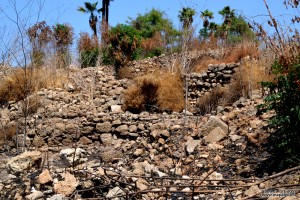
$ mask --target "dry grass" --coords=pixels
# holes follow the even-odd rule
[[[62,87],[68,82],[68,78],[67,74],[65,70],[54,70],[47,68],[38,68],[34,69],[26,69],[28,70],[20,69],[15,69],[12,74],[4,78],[0,87],[0,105],[5,104],[9,101],[19,101],[24,99],[28,96],[37,91],[43,88],[51,88]]]
[[[175,74],[165,73],[160,78],[160,86],[158,89],[158,106],[161,110],[172,111],[176,111],[178,112],[184,109],[184,94],[182,81],[179,76]]]
[[[121,67],[118,71],[118,78],[121,79],[127,78],[128,79],[133,79],[135,76],[134,68],[133,70],[132,68],[128,66],[123,66],[125,67]]]
[[[184,106],[184,96],[182,86],[182,82],[178,75],[174,75],[169,73],[156,73],[158,74],[153,74],[141,76],[134,79],[134,84],[125,91],[124,96],[124,102],[123,109],[130,111],[134,113],[138,113],[144,111],[152,111],[150,110],[159,111],[181,111]]]
[[[238,62],[243,58],[248,56],[254,58],[258,58],[260,54],[260,52],[259,50],[256,42],[250,41],[245,40],[240,43],[228,48],[225,54],[225,56],[223,62],[227,63],[232,62]]]
[[[260,59],[253,59],[249,57],[243,58],[241,61],[241,66],[235,69],[236,72],[233,76],[229,85],[225,88],[215,88],[209,93],[205,95],[198,100],[197,104],[200,114],[205,114],[209,113],[213,110],[219,105],[231,105],[242,97],[251,98],[252,92],[254,90],[261,89],[260,82],[265,81],[269,81],[273,80],[274,76],[270,71],[269,66],[274,61],[266,56],[264,58],[262,55]]]
[[[0,144],[3,144],[3,142],[11,141],[16,134],[17,129],[16,124],[12,124],[14,125],[9,125],[4,127],[0,129]]]
[[[195,73],[200,73],[207,70],[208,69],[208,65],[211,64],[218,64],[225,63],[221,61],[223,60],[214,59],[216,58],[211,58],[211,57],[207,55],[203,55],[199,57],[198,58],[193,60],[192,63],[192,71],[197,72]]]
[[[225,88],[217,87],[215,88],[214,88],[209,92],[206,93],[203,97],[199,98],[198,102],[197,103],[198,112],[202,115],[204,115],[208,113],[210,113],[217,108],[218,104],[219,106],[221,101],[222,101],[226,91],[225,92]]]

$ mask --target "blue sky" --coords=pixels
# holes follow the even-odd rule
[[[178,12],[184,7],[193,7],[197,12],[197,16],[195,16],[194,25],[198,29],[202,27],[202,22],[199,17],[199,12],[208,9],[214,12],[215,16],[214,20],[218,23],[221,22],[221,16],[216,13],[224,7],[228,5],[239,14],[243,14],[246,18],[266,24],[268,18],[260,16],[268,14],[262,0],[115,0],[111,2],[110,11],[110,25],[114,26],[119,23],[125,23],[129,16],[130,17],[135,18],[139,13],[142,14],[148,11],[152,8],[156,8],[165,12],[168,18],[172,20],[176,28],[179,28]],[[80,6],[84,4],[85,0],[44,0],[44,4],[40,16],[39,20],[46,20],[48,24],[52,25],[56,23],[63,23],[67,22],[73,26],[75,34],[78,35],[82,30],[91,33],[88,23],[89,15],[78,12],[76,9]],[[0,8],[5,11],[7,15],[13,19],[17,19],[11,2],[16,2],[17,10],[21,11],[28,0],[0,0]],[[267,0],[274,16],[278,17],[281,15],[291,15],[296,14],[291,10],[286,10],[283,4],[283,0]],[[29,5],[19,15],[24,19],[30,16],[31,20],[29,24],[35,22],[37,19],[37,4],[33,3],[29,12]],[[0,10],[0,19],[2,22],[0,26],[12,27],[14,26]],[[102,1],[99,1],[99,9]]]

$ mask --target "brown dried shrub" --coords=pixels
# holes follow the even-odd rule
[[[205,95],[199,98],[197,103],[197,107],[198,111],[201,115],[204,115],[210,113],[217,108],[218,104],[219,106],[225,94],[225,88],[219,87],[215,87],[209,92],[205,93]]]
[[[17,129],[16,124],[10,124],[0,129],[0,144],[2,144],[8,141],[11,141],[16,134]]]
[[[223,62],[227,63],[230,62],[238,62],[243,58],[247,56],[249,56],[253,58],[258,58],[260,53],[258,47],[257,43],[253,41],[249,41],[245,40],[240,43],[228,48],[228,49],[225,54],[225,58],[224,58]]]
[[[51,71],[51,69],[45,68],[29,68],[27,69],[14,69],[13,73],[8,76],[4,78],[0,86],[0,105],[6,104],[9,101],[19,101],[24,99],[28,96],[37,91],[43,88],[59,87],[63,87],[69,80],[67,74],[65,70],[59,70]]]
[[[167,73],[156,73],[158,74],[145,75],[134,79],[134,84],[125,91],[124,96],[124,102],[123,109],[136,113],[144,111],[179,111],[183,109],[184,105],[184,96],[182,86],[182,82],[179,76]]]

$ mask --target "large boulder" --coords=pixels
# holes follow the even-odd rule
[[[6,165],[9,172],[13,174],[17,173],[21,173],[27,170],[29,170],[35,167],[40,167],[40,165],[42,161],[42,153],[38,151],[31,151],[29,152],[25,152],[19,155],[14,157],[8,161],[7,165]]]
[[[215,116],[211,116],[207,122],[200,130],[200,135],[206,136],[213,130],[217,127],[218,127],[223,130],[223,132],[227,135],[229,132],[229,128],[227,124],[219,118]]]

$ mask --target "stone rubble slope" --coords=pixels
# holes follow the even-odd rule
[[[28,121],[26,144],[29,151],[15,156],[22,148],[24,135],[20,134],[11,141],[5,141],[5,145],[1,144],[2,151],[0,158],[0,199],[86,199],[90,198],[107,199],[166,199],[163,195],[167,195],[167,199],[178,199],[189,198],[194,194],[194,199],[244,199],[258,196],[269,188],[285,184],[299,184],[300,169],[279,177],[268,180],[256,185],[252,183],[258,182],[255,172],[256,166],[268,157],[268,153],[264,151],[262,144],[268,134],[265,128],[268,119],[272,113],[257,116],[256,106],[263,101],[258,91],[254,92],[251,100],[242,98],[231,106],[219,106],[214,113],[203,116],[196,116],[191,113],[187,116],[182,113],[152,113],[144,112],[137,114],[122,111],[122,91],[127,88],[127,80],[115,80],[112,72],[105,67],[77,69],[72,70],[73,83],[67,84],[65,89],[60,88],[40,91],[35,95],[41,103],[36,113],[29,116]],[[22,118],[21,104],[12,102],[9,106],[0,110],[2,122],[12,126],[23,123]],[[229,192],[228,185],[236,189]],[[293,199],[285,196],[284,200]]]

